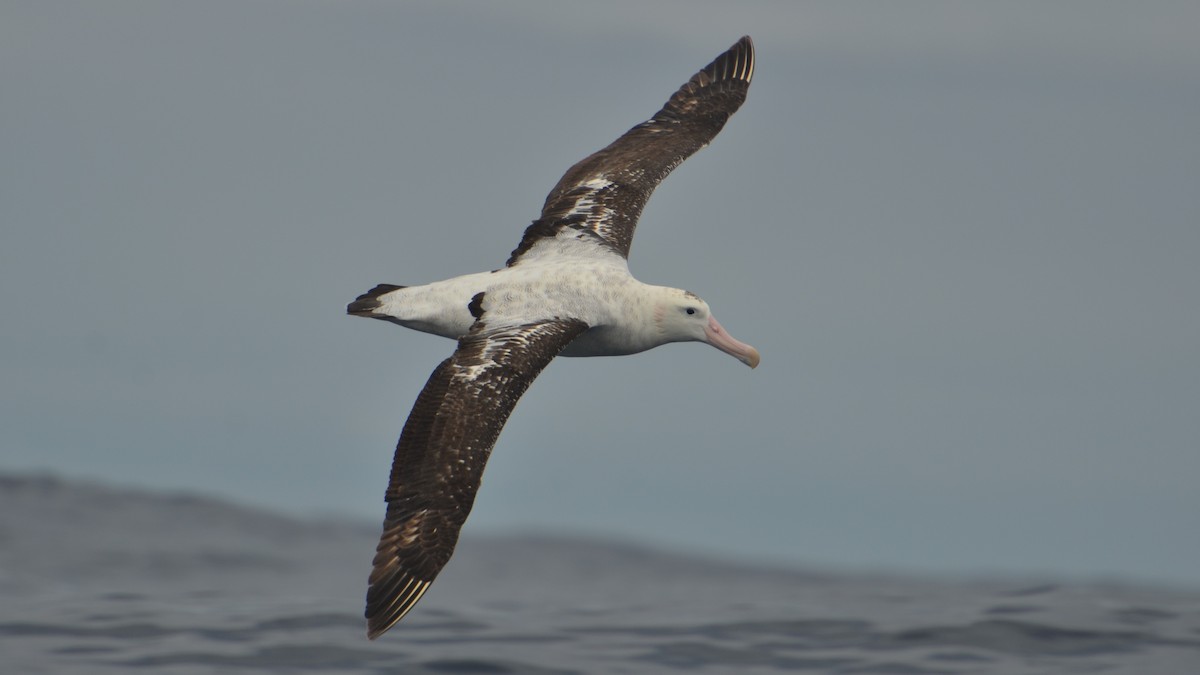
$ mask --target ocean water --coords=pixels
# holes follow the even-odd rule
[[[361,614],[365,580],[377,533],[374,525],[300,521],[201,498],[157,495],[38,477],[0,476],[0,673],[682,673],[859,673],[930,674],[1111,673],[1182,675],[1200,672],[1200,591],[1135,586],[1017,581],[938,582],[926,579],[805,572],[728,564],[610,543],[547,537],[464,538],[454,559],[414,612],[379,641],[368,642]]]

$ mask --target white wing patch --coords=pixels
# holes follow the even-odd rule
[[[565,227],[558,230],[553,237],[545,237],[538,240],[519,258],[518,263],[528,263],[536,261],[552,262],[556,264],[563,262],[557,258],[565,259],[570,258],[593,260],[615,258],[614,264],[624,264],[624,259],[609,246],[606,240],[591,227],[581,228]]]
[[[615,215],[612,209],[597,198],[601,193],[615,186],[613,182],[601,176],[591,178],[577,186],[573,191],[586,190],[577,199],[570,209],[564,215],[562,219],[568,221],[581,216],[589,229],[601,235],[600,228]]]
[[[570,192],[579,193],[569,210],[556,219],[561,222],[574,224],[560,229],[551,237],[545,237],[535,242],[528,251],[521,255],[522,261],[545,257],[549,255],[588,258],[607,257],[614,254],[605,235],[617,213],[600,197],[604,192],[616,188],[618,184],[599,174],[576,185]]]
[[[610,209],[594,199],[597,193],[614,186],[613,182],[601,176],[589,179],[575,188],[577,190],[581,188],[589,190],[579,198],[565,216],[583,215],[587,217],[588,222],[593,223],[606,217]]]
[[[489,389],[495,387],[497,383],[490,381],[487,373],[504,361],[505,353],[525,351],[529,346],[529,340],[527,335],[519,330],[513,331],[501,331],[501,333],[489,339],[482,349],[480,363],[460,366],[457,377],[466,379],[481,389]]]

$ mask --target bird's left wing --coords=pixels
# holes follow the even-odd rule
[[[484,315],[460,341],[454,354],[435,369],[414,405],[398,441],[386,496],[387,511],[369,582],[366,611],[369,638],[377,637],[399,621],[419,600],[451,556],[478,489],[485,465],[501,430],[520,397],[545,366],[588,326],[580,320],[568,319],[490,328]]]
[[[678,165],[718,135],[728,119],[744,102],[754,71],[754,46],[746,35],[682,85],[658,112],[607,146],[572,166],[547,196],[540,218],[528,227],[506,265],[511,266],[544,251],[561,252],[563,241],[584,240],[627,259],[634,231],[643,208],[656,186]]]

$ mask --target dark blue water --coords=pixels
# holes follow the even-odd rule
[[[632,547],[559,538],[464,538],[455,559],[411,615],[377,642],[367,642],[361,608],[376,527],[292,520],[204,499],[151,495],[42,478],[0,477],[0,673],[770,673],[1116,673],[1178,675],[1200,672],[1200,592],[1130,586],[1010,582],[953,582],[762,569],[689,558]]]

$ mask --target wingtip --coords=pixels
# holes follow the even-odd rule
[[[752,80],[754,70],[755,54],[753,41],[749,35],[744,35],[726,52],[733,57],[731,67],[732,75],[731,79],[743,80],[748,83]]]
[[[406,574],[390,575],[373,582],[368,591],[367,606],[365,614],[367,621],[367,638],[374,640],[392,628],[408,614],[431,586],[432,581],[424,581]]]
[[[754,45],[750,36],[745,35],[698,73],[691,83],[705,86],[722,82],[739,81],[749,84],[752,79],[754,70]]]
[[[397,624],[414,608],[416,604],[429,588],[429,584],[425,583],[415,592],[402,608],[382,614],[367,617],[367,637],[370,641],[376,639],[391,629]]]

